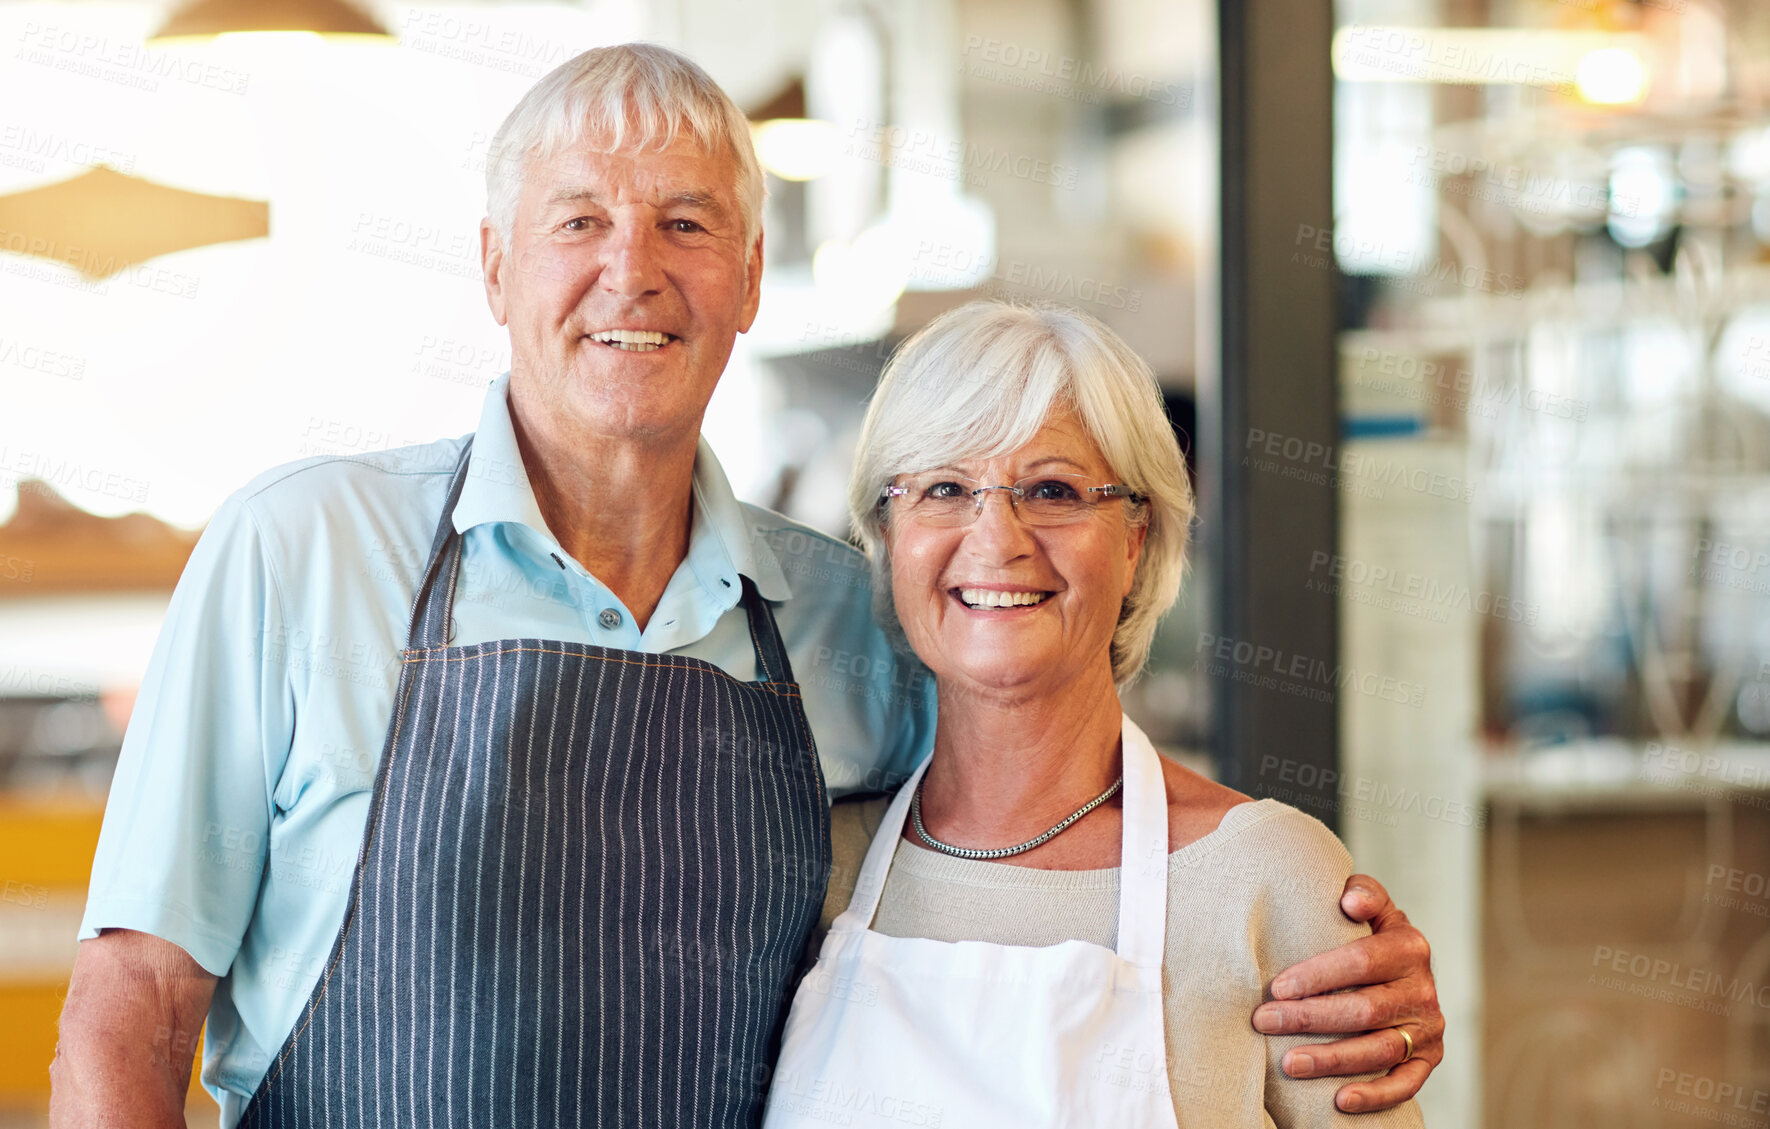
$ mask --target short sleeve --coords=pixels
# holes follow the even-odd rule
[[[1270,984],[1277,974],[1295,963],[1371,934],[1368,926],[1345,917],[1338,906],[1346,880],[1353,871],[1352,858],[1333,833],[1313,817],[1294,809],[1285,809],[1271,821],[1261,859],[1265,866],[1256,934],[1263,998],[1271,1000]],[[1332,1037],[1309,1035],[1266,1038],[1267,1056],[1265,1099],[1267,1111],[1278,1129],[1321,1126],[1370,1129],[1422,1126],[1420,1110],[1413,1101],[1379,1113],[1344,1114],[1334,1104],[1334,1095],[1345,1083],[1377,1077],[1381,1074],[1294,1080],[1283,1072],[1280,1060],[1294,1047],[1327,1041]]]
[[[294,709],[281,656],[285,636],[276,579],[250,506],[237,494],[218,511],[199,540],[174,593],[129,723],[107,803],[79,938],[85,941],[107,928],[137,929],[177,944],[213,975],[228,972],[254,910],[267,856],[274,781],[291,745]]]

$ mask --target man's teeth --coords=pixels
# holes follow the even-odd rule
[[[592,340],[626,351],[652,351],[665,345],[670,339],[670,335],[655,331],[623,330],[617,329],[590,334]]]
[[[963,602],[972,607],[1004,607],[1032,605],[1042,602],[1050,593],[1028,591],[1016,592],[982,589],[961,588],[959,593]]]

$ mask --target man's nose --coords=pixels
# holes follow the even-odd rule
[[[603,245],[603,259],[599,276],[599,287],[626,297],[637,297],[660,292],[664,286],[664,274],[659,235],[648,221],[623,221],[614,225]]]

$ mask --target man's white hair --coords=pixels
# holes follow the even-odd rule
[[[1028,444],[1055,411],[1071,410],[1107,461],[1114,479],[1147,499],[1141,504],[1124,502],[1127,520],[1147,523],[1146,540],[1110,646],[1114,681],[1122,686],[1134,680],[1147,661],[1157,623],[1178,597],[1195,503],[1182,456],[1153,371],[1115,333],[1091,317],[1070,309],[975,301],[939,317],[903,343],[888,362],[863,422],[850,489],[850,512],[854,530],[873,561],[875,617],[902,646],[904,641],[893,603],[886,527],[891,512],[879,495],[894,478],[970,460],[1000,457]]]
[[[488,217],[506,247],[510,245],[524,171],[551,158],[565,148],[594,138],[603,152],[663,151],[683,135],[709,154],[730,153],[737,170],[736,195],[743,214],[745,247],[750,249],[760,228],[765,185],[744,114],[702,68],[681,53],[655,44],[631,43],[586,50],[548,73],[528,91],[499,128],[490,145],[486,169]]]

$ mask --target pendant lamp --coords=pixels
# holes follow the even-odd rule
[[[176,6],[165,23],[150,40],[150,44],[172,39],[195,39],[242,32],[301,32],[332,36],[395,38],[378,20],[349,0],[193,0]]]

